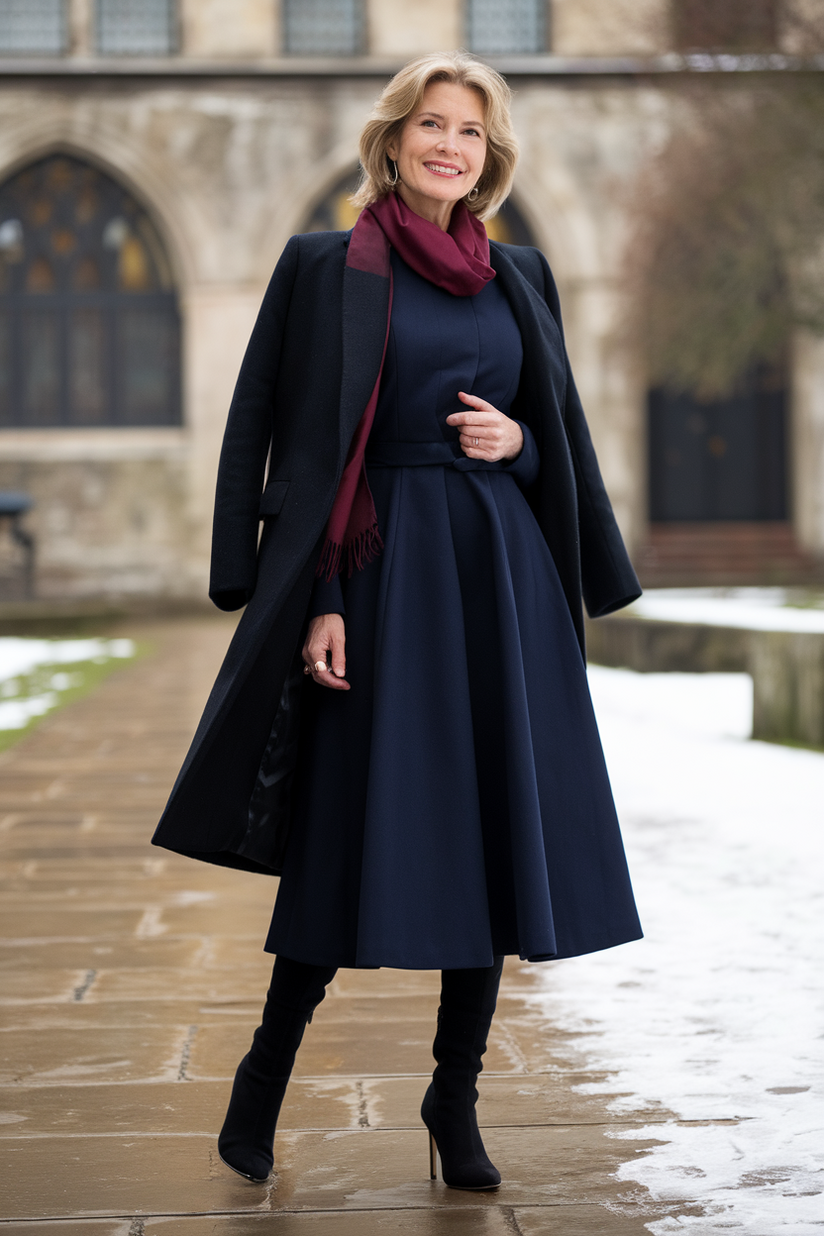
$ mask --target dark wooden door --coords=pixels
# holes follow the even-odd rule
[[[688,394],[675,395],[657,389],[649,396],[649,473],[650,519],[654,522],[699,521],[780,521],[788,518],[786,416],[786,395],[783,382],[773,373],[762,372],[742,384],[739,392],[730,398],[703,402]]]

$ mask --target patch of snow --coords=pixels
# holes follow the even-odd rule
[[[744,675],[639,675],[629,671],[590,667],[590,682],[621,820],[646,940],[542,968],[542,1003],[554,1023],[576,1033],[585,1066],[612,1074],[607,1081],[584,1084],[586,1092],[625,1095],[610,1104],[624,1113],[658,1104],[664,1121],[614,1132],[627,1141],[628,1159],[618,1176],[644,1184],[655,1197],[677,1205],[673,1217],[646,1225],[655,1236],[690,1230],[700,1235],[733,1230],[752,1236],[819,1236],[824,1221],[824,755],[745,740],[751,713],[748,681]],[[656,1137],[661,1144],[641,1155],[632,1154],[631,1142]],[[701,1218],[688,1213],[690,1201],[704,1207]]]
[[[682,589],[651,589],[625,610],[627,614],[657,620],[757,630],[824,633],[824,608],[814,606],[799,608],[788,604],[791,595],[784,588]]]
[[[603,671],[598,667],[590,667],[590,680],[599,718],[605,712],[613,722],[619,720],[643,723],[653,717],[673,734],[683,732],[707,738],[749,738],[752,732],[753,682],[748,674],[632,673],[628,671]]]
[[[58,697],[54,692],[50,692],[36,696],[0,702],[0,730],[12,730],[24,728],[33,717],[42,716],[57,705]]]
[[[60,692],[77,685],[78,676],[61,672],[52,675],[50,682],[51,691],[28,697],[20,695],[21,685],[18,679],[43,666],[71,665],[87,661],[104,662],[112,658],[129,658],[135,655],[134,641],[127,639],[81,639],[53,640],[10,637],[1,637],[0,642],[0,730],[23,729],[32,718],[43,715],[58,704]]]
[[[93,660],[98,657],[132,657],[135,651],[133,641],[125,639],[80,639],[52,640],[15,637],[1,637],[0,642],[0,681],[4,681],[14,676],[30,673],[39,666],[43,665],[75,663]]]

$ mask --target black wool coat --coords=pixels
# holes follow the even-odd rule
[[[221,610],[245,609],[152,842],[210,862],[273,874],[280,870],[288,822],[302,680],[300,656],[310,593],[327,523],[352,436],[375,384],[381,361],[388,309],[388,280],[344,266],[350,232],[293,236],[285,248],[266,293],[243,362],[229,414],[219,467],[214,523],[210,597]],[[526,495],[553,555],[583,651],[583,596],[590,616],[604,615],[631,602],[641,593],[607,497],[564,346],[557,289],[545,258],[535,249],[491,243],[491,261],[521,332],[525,358],[512,414],[532,429],[542,460],[539,479]]]

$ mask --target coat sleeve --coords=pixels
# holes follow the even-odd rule
[[[602,478],[583,409],[565,349],[567,377],[565,424],[576,474],[583,597],[590,617],[599,617],[624,607],[639,597],[642,590],[622,539]],[[535,249],[542,268],[544,297],[563,337],[563,329],[559,297],[554,278],[544,255]]]
[[[236,610],[246,604],[253,594],[256,582],[259,506],[272,431],[275,387],[277,379],[283,330],[297,268],[299,238],[295,235],[288,243],[278,263],[263,300],[243,361],[230,407],[219,463],[214,516],[209,596],[220,610]]]

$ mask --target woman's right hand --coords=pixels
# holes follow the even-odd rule
[[[338,690],[350,690],[350,685],[345,679],[345,626],[343,618],[340,614],[333,613],[317,616],[310,621],[305,642],[302,651],[302,658],[315,682],[323,686]]]

